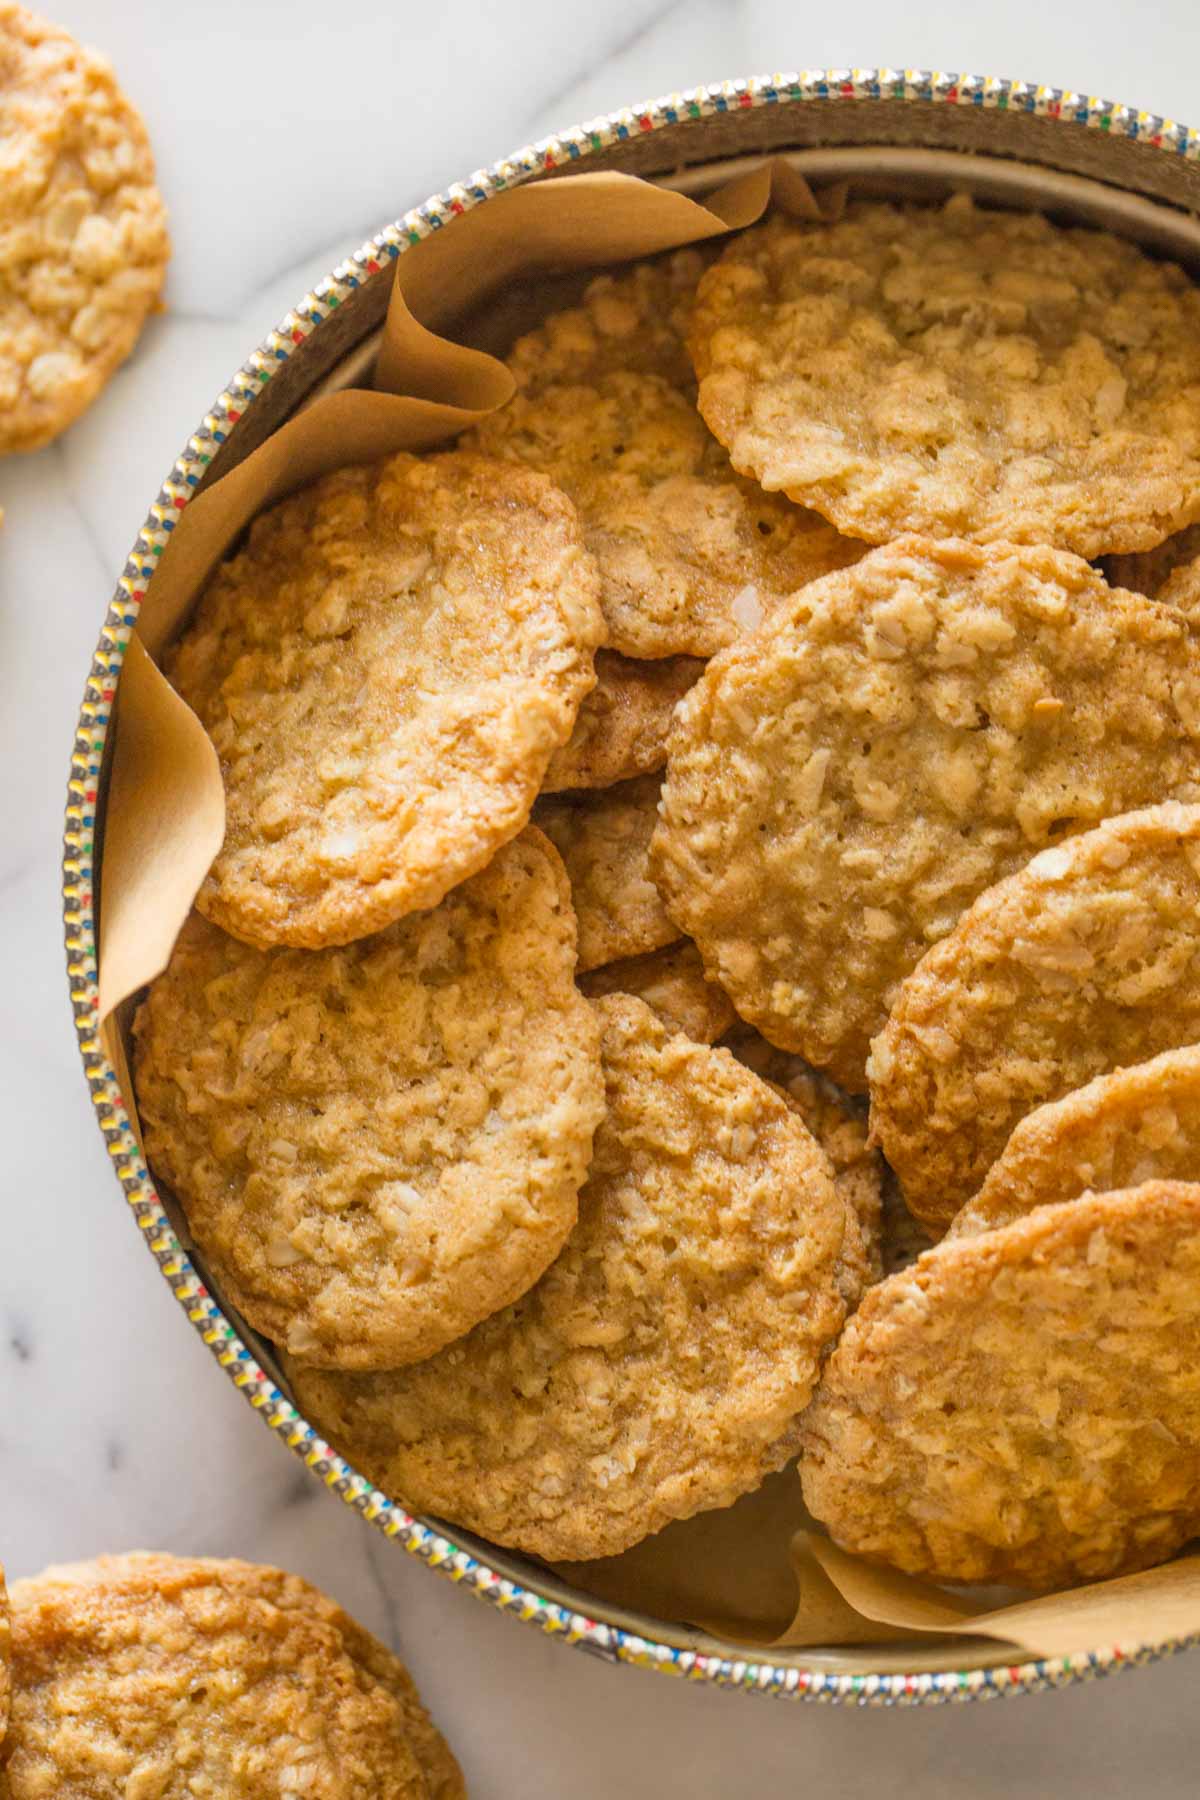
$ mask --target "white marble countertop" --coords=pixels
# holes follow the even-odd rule
[[[73,718],[106,599],[149,501],[185,436],[243,357],[293,300],[374,227],[458,176],[553,128],[672,88],[768,68],[879,63],[973,69],[1074,86],[1200,123],[1200,15],[1195,0],[1160,0],[1140,31],[1125,0],[1007,0],[1005,7],[927,0],[916,10],[856,0],[817,10],[781,0],[611,0],[591,7],[554,0],[458,0],[451,7],[224,0],[167,8],[146,0],[44,0],[55,18],[107,51],[150,125],[176,243],[167,311],[93,411],[51,450],[0,465],[0,626],[7,699],[0,722],[5,828],[0,850],[0,942],[8,1002],[0,1074],[7,1123],[0,1281],[0,1556],[17,1575],[51,1561],[134,1545],[273,1560],[312,1576],[403,1653],[464,1763],[474,1795],[501,1800],[813,1792],[853,1799],[883,1794],[1167,1797],[1195,1793],[1197,1656],[1021,1703],[897,1713],[800,1708],[682,1685],[573,1654],[468,1597],[406,1559],[320,1490],[236,1398],[158,1277],[124,1209],[85,1095],[67,1006],[57,888],[61,810]]]

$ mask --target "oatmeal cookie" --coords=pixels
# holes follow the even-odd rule
[[[729,1055],[671,1035],[644,1003],[617,994],[594,1003],[602,1019],[608,1104],[576,1229],[558,1260],[530,1293],[431,1360],[406,1370],[360,1377],[291,1369],[297,1403],[362,1471],[387,1491],[497,1541],[555,1561],[616,1554],[671,1521],[732,1502],[790,1459],[821,1356],[840,1328],[846,1306],[837,1289],[848,1214],[813,1138],[782,1100]]]
[[[1061,1099],[1038,1108],[1019,1122],[978,1192],[954,1218],[948,1235],[958,1237],[1008,1225],[1040,1205],[1071,1200],[1084,1192],[1123,1189],[1154,1179],[1200,1181],[1200,1045],[1190,1045],[1101,1076]]]
[[[134,1553],[52,1568],[13,1587],[14,1702],[7,1793],[14,1800],[189,1800],[201,1794],[236,1800],[303,1794],[307,1800],[466,1800],[461,1770],[422,1704],[404,1664],[320,1592],[295,1575],[245,1562]]]
[[[201,912],[248,943],[314,948],[349,942],[416,910],[432,907],[524,826],[553,751],[569,739],[582,700],[594,684],[593,651],[601,636],[594,564],[583,549],[573,508],[544,478],[528,470],[454,452],[422,458],[404,454],[326,476],[257,519],[246,548],[212,576],[187,633],[167,659],[167,673],[206,726],[221,759],[227,806],[226,840],[196,900]]]
[[[575,933],[566,878],[558,857],[540,833],[530,829],[439,905],[342,950],[259,952],[193,915],[135,1021],[135,1081],[150,1166],[177,1192],[195,1240],[225,1295],[255,1328],[307,1361],[343,1368],[390,1367],[427,1356],[527,1289],[556,1256],[573,1225],[603,1100],[596,1020],[574,985]]]
[[[699,953],[689,940],[680,939],[664,948],[614,961],[578,977],[578,985],[587,996],[596,998],[615,993],[630,994],[648,1004],[670,1031],[677,1031],[700,1044],[712,1044],[736,1023],[736,1014],[724,991],[706,978]]]
[[[1183,611],[1200,613],[1200,524],[1195,524],[1172,536],[1150,551],[1105,557],[1102,564],[1106,578],[1112,585],[1126,588],[1179,607]]]
[[[648,869],[648,847],[656,821],[660,778],[650,774],[603,790],[576,795],[542,798],[534,811],[535,822],[554,842],[567,868],[578,925],[580,972],[664,947],[679,939],[679,930],[667,915]]]
[[[1098,231],[1057,226],[1038,214],[985,211],[960,194],[943,206],[852,203],[834,223],[801,224],[777,215],[736,238],[700,283],[689,336],[703,415],[739,470],[825,515],[842,531],[879,543],[910,530],[945,537],[1055,544],[1086,556],[1147,549],[1200,517],[1200,293],[1178,266],[1151,258],[1130,242]]]
[[[881,1029],[899,983],[980,893],[1043,847],[1117,813],[1161,799],[1200,799],[1200,647],[1181,618],[1137,595],[1111,590],[1083,560],[1052,549],[906,539],[874,552],[853,568],[809,585],[764,629],[714,660],[677,711],[650,867],[671,917],[691,937],[739,1012],[773,1042],[796,1051],[852,1092],[863,1091],[869,1040]]]
[[[666,760],[666,741],[676,705],[699,677],[705,666],[701,659],[681,656],[642,662],[602,648],[595,657],[596,686],[582,703],[569,741],[552,754],[543,782],[543,792],[604,787],[661,769]]]
[[[1164,1561],[1200,1528],[1200,1186],[1152,1181],[1139,1187],[1041,1208],[1008,1227],[940,1245],[868,1292],[829,1361],[804,1424],[800,1469],[806,1503],[844,1549],[933,1579],[1008,1583],[1040,1590],[1133,1572]]]
[[[871,1281],[882,1276],[882,1223],[884,1168],[882,1157],[868,1143],[867,1109],[794,1054],[775,1048],[750,1027],[740,1026],[729,1033],[728,1046],[737,1059],[777,1088],[797,1111],[829,1159],[835,1182],[858,1222]]]
[[[777,601],[811,578],[856,559],[864,547],[842,537],[818,516],[793,506],[738,476],[694,409],[694,384],[682,341],[691,293],[708,256],[692,251],[603,278],[590,289],[583,306],[553,317],[517,344],[509,360],[518,393],[463,440],[486,452],[537,468],[557,482],[578,506],[585,542],[598,560],[608,644],[631,657],[707,656],[761,620]]]
[[[3,1566],[0,1566],[0,1765],[3,1761],[11,1707],[11,1631],[10,1608]],[[0,1781],[3,1781],[3,1770],[0,1766]]]
[[[1110,820],[1088,833],[1038,855],[1029,865],[985,893],[903,983],[886,1026],[871,1048],[871,1130],[899,1178],[912,1212],[933,1230],[943,1231],[981,1183],[1021,1118],[1109,1071],[1200,1039],[1200,807],[1169,803]]]
[[[110,64],[59,29],[16,5],[0,3],[0,141],[4,148],[0,186],[0,452],[35,450],[53,440],[88,407],[133,348],[145,319],[158,302],[170,250],[164,206],[155,185],[154,162],[142,120],[118,87]]]

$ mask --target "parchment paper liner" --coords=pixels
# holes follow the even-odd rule
[[[155,661],[181,629],[207,576],[257,512],[334,467],[443,443],[510,398],[513,383],[501,361],[452,337],[499,286],[519,282],[537,305],[528,277],[597,268],[714,237],[754,222],[771,202],[798,216],[829,216],[845,195],[832,189],[818,199],[786,161],[758,165],[700,202],[628,176],[601,172],[515,189],[411,248],[399,260],[372,391],[356,389],[324,395],[302,410],[186,507],[148,589],[120,678],[102,860],[99,973],[101,1034],[137,1124],[126,1051],[133,996],[159,972],[224,834],[224,804],[217,756],[198,721],[161,675]],[[1186,1555],[1150,1573],[1004,1605],[879,1570],[836,1549],[805,1516],[794,1467],[729,1508],[669,1527],[620,1557],[560,1567],[560,1576],[599,1600],[699,1626],[735,1643],[763,1648],[871,1645],[942,1636],[999,1641],[1043,1657],[1114,1646],[1127,1650],[1200,1632],[1200,1555]]]

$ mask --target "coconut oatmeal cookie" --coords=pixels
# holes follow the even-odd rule
[[[846,1309],[838,1287],[848,1216],[813,1137],[781,1099],[729,1055],[671,1035],[644,1003],[618,994],[594,1003],[601,1018],[608,1105],[575,1230],[558,1260],[531,1292],[435,1358],[402,1372],[354,1377],[294,1368],[296,1399],[323,1432],[384,1490],[498,1541],[553,1560],[613,1555],[675,1519],[729,1503],[787,1462],[796,1449],[797,1421]]]
[[[164,205],[155,185],[154,161],[142,120],[118,87],[109,63],[61,30],[16,5],[0,3],[0,141],[4,148],[0,186],[0,452],[33,450],[50,442],[85,410],[133,348],[145,319],[158,303],[170,250]]]
[[[1082,559],[1055,550],[907,538],[805,588],[763,629],[714,659],[677,711],[650,868],[672,918],[692,937],[739,1012],[773,1042],[796,1051],[854,1093],[863,1091],[869,1042],[882,1027],[900,982],[980,893],[1046,846],[1120,812],[1163,798],[1200,799],[1200,646],[1179,617],[1139,596],[1112,589]]]
[[[648,850],[657,817],[660,777],[651,774],[599,791],[543,798],[535,808],[534,819],[556,846],[567,868],[578,925],[580,972],[661,948],[678,940],[679,930],[667,915],[648,869]]]
[[[1200,1530],[1200,1186],[1152,1181],[1136,1188],[1043,1207],[1004,1228],[940,1245],[868,1292],[829,1360],[804,1426],[800,1470],[806,1504],[843,1549],[939,1580],[1010,1583],[1040,1590],[1133,1572],[1163,1561]]]
[[[465,1800],[466,1788],[456,1761],[425,1709],[404,1665],[330,1600],[296,1575],[242,1562],[135,1553],[49,1569],[13,1586],[14,1705],[9,1759],[0,1777],[9,1800],[188,1800],[199,1794],[238,1800],[303,1794],[309,1800]]]
[[[879,543],[905,532],[1058,545],[1086,556],[1147,549],[1200,517],[1200,293],[1182,270],[1102,231],[1057,226],[1036,213],[986,212],[960,194],[942,206],[854,202],[833,222],[800,224],[778,214],[737,237],[700,283],[690,331],[701,411],[738,470],[824,514],[842,531]]]
[[[943,1230],[978,1188],[1022,1118],[1102,1074],[1200,1039],[1200,807],[1166,804],[1106,821],[1096,829],[1048,851],[983,895],[903,983],[886,1026],[871,1046],[871,1129],[902,1185],[909,1207],[930,1229]]]
[[[948,1236],[960,1237],[1009,1224],[1041,1205],[1070,1200],[1085,1192],[1124,1189],[1152,1179],[1200,1180],[1200,1045],[1190,1045],[1103,1075],[1059,1100],[1038,1108],[1019,1122],[978,1192],[954,1218]]]
[[[210,734],[222,763],[227,805],[226,840],[196,900],[202,913],[249,943],[314,947],[348,942],[438,901],[524,826],[554,750],[569,740],[581,702],[594,685],[593,652],[601,637],[594,564],[583,549],[573,508],[542,476],[513,465],[453,452],[420,458],[405,454],[327,475],[258,518],[245,548],[211,577],[187,633],[168,656],[165,670]]]
[[[839,536],[824,520],[770,494],[736,474],[698,415],[682,337],[691,293],[708,256],[693,249],[601,280],[590,289],[582,307],[553,317],[517,344],[509,360],[518,393],[464,439],[487,453],[539,469],[559,484],[578,507],[585,539],[599,566],[608,644],[629,657],[707,656],[765,617],[776,602],[811,578],[856,559],[863,547]]]
[[[439,905],[342,950],[259,952],[193,915],[135,1021],[135,1080],[149,1165],[177,1192],[194,1238],[229,1299],[255,1327],[305,1361],[342,1368],[393,1367],[431,1354],[524,1291],[554,1259],[573,1225],[603,1100],[596,1020],[574,985],[575,932],[565,871],[545,837],[531,828]]]

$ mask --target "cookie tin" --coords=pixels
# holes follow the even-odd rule
[[[264,1354],[230,1318],[181,1244],[145,1166],[114,1072],[98,1037],[96,876],[105,802],[108,729],[126,647],[153,570],[179,513],[202,485],[246,454],[316,391],[362,379],[387,304],[390,266],[404,251],[510,187],[586,169],[619,169],[695,192],[767,153],[786,154],[817,180],[853,175],[857,188],[939,192],[965,184],[985,198],[1021,201],[1114,229],[1200,267],[1200,133],[1165,118],[1070,91],[999,78],[916,70],[860,69],[798,72],[722,82],[619,111],[547,138],[434,196],[383,229],[306,295],[250,355],[203,417],[151,504],[104,618],[76,728],[64,830],[63,907],[68,975],[79,1045],[96,1115],[134,1223],[184,1313],[236,1389],[313,1475],[389,1540],[486,1602],[587,1653],[712,1684],[813,1701],[878,1706],[939,1704],[1045,1690],[1150,1662],[1200,1641],[1196,1636],[1131,1650],[1108,1644],[1079,1655],[1009,1664],[1005,1649],[976,1638],[936,1646],[764,1651],[728,1643],[692,1628],[608,1607],[517,1556],[407,1512],[376,1489],[319,1437],[273,1380]]]

